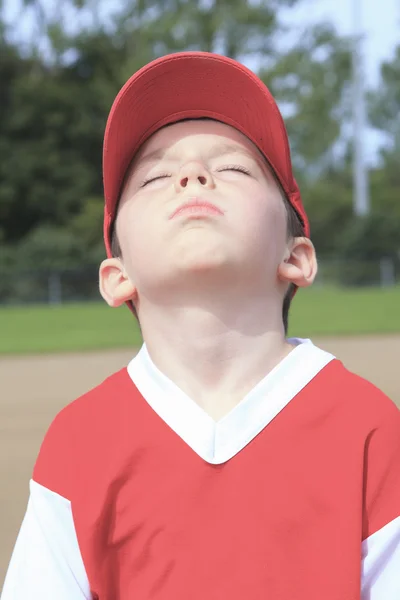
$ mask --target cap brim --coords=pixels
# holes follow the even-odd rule
[[[201,52],[186,52],[166,56],[156,60],[135,73],[121,90],[114,102],[107,122],[103,152],[103,179],[106,205],[104,231],[107,253],[111,254],[109,234],[125,173],[133,157],[143,143],[155,132],[163,126],[183,119],[207,117],[221,121],[234,127],[245,135],[258,147],[273,169],[290,201],[299,215],[308,234],[308,225],[297,186],[292,173],[289,145],[283,120],[274,99],[265,85],[246,67],[227,57]]]

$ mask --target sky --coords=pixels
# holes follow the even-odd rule
[[[332,22],[336,27],[339,33],[346,35],[351,35],[355,32],[363,35],[364,71],[369,83],[377,83],[379,75],[379,65],[381,61],[392,57],[395,46],[400,44],[400,0],[303,0],[297,8],[286,11],[285,16],[286,21],[300,28],[307,24],[324,20]]]

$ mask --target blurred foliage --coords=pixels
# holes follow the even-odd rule
[[[385,133],[391,138],[393,142],[399,141],[400,131],[400,113],[399,109],[400,105],[400,44],[396,49],[392,62],[384,62],[381,66],[381,76],[378,88],[371,97],[371,121],[373,125]]]
[[[294,164],[298,170],[319,175],[332,165],[334,147],[341,135],[343,127],[350,117],[351,58],[349,42],[339,37],[331,26],[324,24],[310,29],[294,48],[278,59],[273,67],[261,72],[262,77],[282,106],[284,115],[288,113],[285,120],[291,143]]]
[[[281,12],[304,0],[124,0],[114,5],[103,0],[23,0],[24,10],[30,12],[34,25],[31,37],[17,43],[13,31],[15,24],[3,21],[0,1],[0,268],[53,269],[97,263],[103,257],[102,234],[103,206],[101,168],[102,141],[107,115],[116,93],[131,74],[153,58],[169,52],[196,49],[213,51],[239,59],[257,70],[277,99],[287,123],[297,177],[311,221],[312,236],[320,256],[378,260],[381,256],[398,256],[400,247],[400,45],[391,61],[382,64],[379,86],[369,94],[371,124],[386,136],[387,143],[370,175],[372,214],[366,219],[354,219],[352,206],[351,139],[351,57],[349,40],[341,38],[330,24],[323,23],[303,31],[288,31],[281,18]]]
[[[60,269],[78,264],[84,260],[84,247],[81,240],[71,231],[54,227],[44,226],[40,226],[31,231],[19,244],[16,254],[16,259],[20,265],[25,267],[28,270],[34,270],[39,263],[42,269],[48,271]]]

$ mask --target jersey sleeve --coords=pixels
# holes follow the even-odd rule
[[[364,481],[363,516],[362,569],[362,600],[398,600],[400,596],[400,413],[395,406],[391,405],[385,420],[370,433],[365,450]]]
[[[58,414],[51,424],[44,438],[36,461],[30,486],[30,495],[26,512],[11,559],[0,600],[91,600],[90,586],[80,550],[73,514],[75,474],[77,470],[78,459],[76,446],[78,439],[79,413],[69,405]]]
[[[70,501],[31,480],[30,489],[30,496],[26,513],[16,543],[4,584],[1,600],[55,600],[91,600],[90,588],[76,537]]]

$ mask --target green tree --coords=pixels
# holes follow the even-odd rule
[[[398,198],[400,183],[400,55],[400,44],[395,50],[392,60],[383,63],[381,67],[380,78],[377,88],[371,95],[370,104],[371,121],[374,127],[380,131],[386,138],[386,143],[380,152],[380,167],[373,176],[372,183],[374,193],[376,210],[387,211],[400,218],[400,205]]]
[[[394,149],[400,150],[400,45],[395,49],[393,59],[382,64],[380,70],[380,80],[376,90],[371,94],[370,105],[371,122],[380,131],[387,135]]]
[[[291,142],[294,164],[297,169],[299,181],[310,178],[314,179],[326,173],[335,165],[340,157],[337,146],[339,140],[343,138],[344,126],[349,122],[350,114],[351,58],[349,43],[337,35],[333,27],[326,23],[312,28],[303,35],[298,44],[278,59],[273,67],[262,70],[261,74],[282,107]]]

